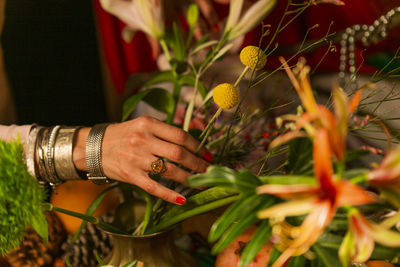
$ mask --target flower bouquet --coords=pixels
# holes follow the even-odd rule
[[[289,3],[281,21],[266,47],[248,46],[241,50],[239,58],[243,65],[242,70],[234,81],[223,81],[208,88],[205,77],[209,75],[212,66],[226,56],[233,46],[233,41],[258,25],[274,6],[276,0],[258,0],[243,13],[244,0],[231,0],[229,14],[221,37],[215,41],[205,34],[200,40],[193,40],[195,28],[200,16],[197,5],[189,5],[186,18],[187,30],[173,22],[170,31],[166,30],[159,1],[131,1],[142,20],[133,22],[142,30],[158,41],[168,62],[168,70],[155,73],[151,78],[140,84],[143,90],[127,99],[123,107],[123,120],[127,120],[142,100],[165,115],[167,123],[178,125],[200,140],[199,151],[204,145],[214,155],[212,164],[205,173],[194,175],[186,181],[191,188],[184,188],[187,199],[185,205],[176,206],[156,198],[133,184],[117,183],[103,191],[92,203],[84,215],[43,203],[43,192],[39,190],[33,199],[39,200],[33,209],[22,208],[28,215],[16,212],[0,225],[8,227],[23,217],[19,230],[1,242],[1,254],[18,245],[23,227],[30,224],[45,240],[47,225],[40,211],[53,209],[85,220],[74,238],[78,238],[87,221],[115,235],[150,236],[167,230],[186,219],[222,207],[230,205],[213,225],[208,238],[213,245],[211,252],[217,254],[223,251],[248,228],[255,227],[254,236],[240,247],[235,265],[244,266],[253,263],[259,252],[268,250],[263,266],[348,266],[352,263],[363,263],[370,259],[386,260],[397,264],[400,254],[400,233],[396,227],[400,219],[400,200],[399,149],[389,150],[381,162],[370,169],[362,160],[369,152],[365,149],[346,149],[348,136],[379,120],[368,120],[360,126],[354,118],[362,118],[363,93],[370,84],[350,92],[351,98],[338,86],[333,89],[330,104],[322,105],[317,103],[309,78],[310,69],[301,58],[293,69],[287,63],[293,63],[295,56],[287,60],[280,58],[283,66],[271,72],[263,71],[268,58],[278,47],[272,47],[275,36],[296,16],[312,5],[322,2],[342,3],[338,1],[309,1],[299,4]],[[302,105],[298,107],[293,106],[292,99],[272,99],[267,107],[261,108],[248,107],[244,104],[252,89],[280,70],[285,70]],[[117,187],[121,191],[123,199],[111,223],[92,216],[106,194]],[[164,181],[159,174],[151,177],[176,190],[183,190],[176,182]],[[326,37],[298,50],[296,56],[334,35],[329,32]],[[131,266],[144,262],[139,256],[122,263]],[[185,85],[192,89],[189,100],[185,102],[182,89]],[[12,143],[8,149],[22,153],[22,148]],[[384,123],[378,123],[388,135],[388,140],[393,139]],[[176,120],[180,106],[184,106],[182,120]],[[162,88],[161,83],[172,84],[172,92]],[[263,27],[262,40],[270,34],[268,27]],[[141,205],[145,211],[141,214],[135,213],[136,205]],[[1,216],[10,212],[6,201]],[[27,182],[31,178],[24,172],[22,176]],[[23,200],[16,201],[18,205],[25,205]],[[18,169],[24,169],[20,160]],[[6,185],[0,188],[13,188]]]

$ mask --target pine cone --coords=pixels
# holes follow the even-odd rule
[[[23,267],[31,267],[52,266],[53,262],[61,253],[61,243],[66,239],[66,232],[60,220],[55,213],[49,212],[45,212],[49,227],[49,241],[47,246],[33,228],[28,227],[25,233],[24,238],[19,248],[10,252],[4,260],[8,263],[0,266]]]
[[[80,237],[77,241],[73,242],[73,236],[69,236],[66,242],[62,246],[63,253],[62,258],[64,259],[68,258],[68,259],[72,266],[86,266],[84,267],[98,266],[98,262],[96,258],[96,255],[103,259],[110,253],[112,248],[111,239],[108,234],[107,234],[94,225],[88,223],[81,233]],[[102,221],[110,222],[112,218],[111,216],[102,216]]]

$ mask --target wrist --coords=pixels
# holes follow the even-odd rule
[[[73,162],[77,170],[86,172],[89,170],[88,169],[86,165],[85,155],[86,149],[86,141],[90,131],[90,128],[86,127],[87,128],[83,128],[79,129],[76,135],[75,139],[73,143]]]

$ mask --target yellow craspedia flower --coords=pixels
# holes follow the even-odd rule
[[[213,94],[213,98],[215,102],[220,108],[225,109],[230,109],[234,107],[239,103],[240,99],[240,95],[239,90],[232,85],[228,83],[222,83],[224,84],[220,84],[214,88]]]
[[[242,63],[246,66],[251,67],[249,68],[254,69],[258,70],[264,67],[267,61],[267,58],[263,51],[258,47],[256,46],[248,46],[244,48],[243,48],[240,54],[240,59]]]

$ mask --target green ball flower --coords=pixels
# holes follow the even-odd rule
[[[18,247],[23,237],[25,228],[30,224],[46,238],[47,234],[47,223],[43,211],[42,203],[44,202],[46,195],[44,189],[39,186],[35,178],[29,174],[23,159],[23,145],[18,141],[13,141],[8,143],[0,140],[0,255],[4,255],[10,250]]]

